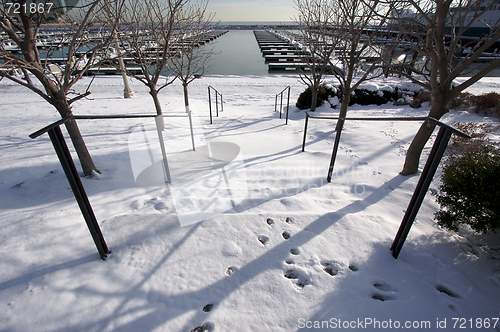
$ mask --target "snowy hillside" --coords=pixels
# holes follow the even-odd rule
[[[332,184],[325,181],[335,136],[335,120],[310,120],[305,153],[301,151],[305,113],[291,106],[288,126],[274,109],[274,95],[290,84],[293,106],[303,87],[294,76],[245,77],[213,76],[194,81],[190,87],[195,139],[198,148],[222,142],[238,146],[244,172],[244,195],[236,206],[205,220],[181,228],[179,188],[163,184],[138,187],[133,164],[139,162],[130,152],[131,135],[139,128],[151,128],[155,121],[140,119],[112,120],[80,120],[78,124],[101,175],[82,180],[111,253],[104,262],[99,257],[47,134],[33,141],[27,135],[59,119],[55,109],[28,90],[5,81],[0,82],[1,127],[0,136],[0,331],[327,331],[340,328],[352,330],[388,330],[401,328],[454,331],[462,326],[479,331],[500,331],[500,240],[498,236],[477,236],[465,231],[455,234],[438,228],[432,217],[438,208],[431,193],[439,186],[439,175],[435,178],[399,258],[394,260],[389,249],[419,177],[399,175],[408,147],[420,124],[415,122],[346,122]],[[136,98],[123,100],[121,77],[97,77],[88,100],[81,100],[74,108],[74,114],[154,114],[153,102],[144,87],[132,81]],[[165,143],[168,157],[172,160],[173,176],[178,178],[197,163],[183,163],[179,155],[190,149],[188,118],[166,118]],[[389,104],[380,106],[352,106],[348,116],[426,116],[430,106],[417,109]],[[183,113],[182,88],[177,84],[162,91],[161,98],[165,114]],[[215,87],[224,97],[224,111],[209,124],[207,85]],[[445,123],[473,121],[498,123],[498,119],[452,111],[442,119]],[[472,94],[500,90],[500,80],[488,78],[472,87]],[[214,209],[224,203],[198,192],[202,209]],[[376,84],[399,86],[406,83],[391,79]],[[323,106],[315,114],[335,114],[335,110]],[[84,78],[76,89],[85,89],[89,81]],[[423,153],[429,152],[431,141]]]

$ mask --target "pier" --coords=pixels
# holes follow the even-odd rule
[[[36,46],[41,54],[41,64],[65,66],[68,60],[65,56],[54,57],[52,56],[44,58],[44,53],[50,51],[59,50],[64,51],[64,47],[69,47],[69,39],[65,37],[65,33],[61,31],[56,33],[47,34],[42,32]],[[181,50],[185,50],[188,47],[197,48],[209,43],[227,33],[229,30],[211,30],[206,31],[195,37],[191,37],[181,38],[170,46],[168,52],[168,57],[179,56]],[[102,61],[96,61],[96,64],[87,70],[83,75],[91,75],[100,74],[109,75],[122,74],[118,68],[118,54],[103,54],[97,55],[97,58],[101,58]],[[127,45],[122,45],[121,51],[127,71],[136,74],[143,72],[141,68],[135,61],[134,51],[127,51]],[[145,40],[145,48],[141,52],[141,57],[149,57],[153,60],[164,55],[162,50],[158,45],[153,42],[149,43]],[[1,41],[4,48],[12,53],[21,56],[20,51],[7,37],[2,35]],[[77,51],[74,58],[70,61],[84,61],[85,52]],[[101,36],[92,36],[91,40],[97,40]],[[147,37],[147,30],[142,34]],[[10,72],[6,69],[5,72]]]
[[[268,66],[269,71],[277,70],[296,71],[298,67],[304,67],[303,61],[306,54],[305,52],[289,41],[266,30],[253,30],[254,34],[262,54]]]
[[[270,31],[254,30],[254,34],[266,63],[267,63],[269,72],[278,71],[282,71],[291,72],[300,70],[305,71],[309,70],[309,64],[312,56],[309,52],[302,48],[297,43],[293,43],[287,39],[271,32]],[[329,68],[330,71],[340,69],[336,68]]]

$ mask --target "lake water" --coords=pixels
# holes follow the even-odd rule
[[[213,48],[214,54],[211,59],[209,67],[206,71],[205,75],[252,75],[261,76],[268,75],[268,67],[261,53],[256,39],[252,30],[229,30],[229,32],[218,38],[214,41],[203,47],[208,48]]]
[[[209,48],[213,48],[214,52],[210,62],[210,67],[206,70],[205,75],[254,75],[258,76],[273,75],[268,72],[268,67],[262,54],[252,30],[228,30],[230,31],[204,47]],[[472,64],[462,75],[471,77],[477,67],[481,67],[485,64]],[[485,76],[496,77],[500,77],[500,68],[497,68]],[[287,72],[280,72],[278,74],[282,75]],[[291,74],[297,74],[294,72],[288,72]]]
[[[252,30],[248,29],[234,29],[216,39],[203,47],[206,49],[213,49],[214,53],[205,72],[205,75],[253,75],[258,76],[273,75],[268,72],[268,67],[258,45],[257,41]],[[466,76],[471,76],[471,72],[478,67],[482,67],[485,64],[473,64],[461,75]],[[487,76],[500,77],[500,67],[490,72]],[[63,56],[63,52],[59,50],[54,53],[53,57],[59,57]],[[281,75],[288,73],[296,75],[296,72],[284,72],[277,72]]]

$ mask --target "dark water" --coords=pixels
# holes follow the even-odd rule
[[[206,75],[255,75],[259,76],[268,75],[268,68],[262,55],[252,30],[230,30],[228,33],[220,37],[211,43],[203,47],[213,48],[214,54],[211,59],[209,67],[206,72]]]

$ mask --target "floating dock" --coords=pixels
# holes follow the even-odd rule
[[[289,41],[270,32],[265,30],[254,30],[254,34],[266,63],[268,64],[268,70],[271,71],[275,70],[296,71],[298,66],[300,66],[305,54],[303,51]]]
[[[310,64],[313,56],[306,50],[300,47],[299,44],[295,43],[269,31],[254,30],[254,34],[266,63],[268,64],[268,72],[279,71],[293,72],[300,71],[310,71]],[[327,67],[327,71],[332,72],[338,72],[342,70],[334,66],[328,65]]]
[[[168,56],[178,56],[180,49],[184,50],[187,46],[195,48],[200,47],[212,41],[229,32],[228,30],[212,30],[204,32],[195,39],[189,37],[172,44],[168,51]],[[118,68],[118,56],[105,56],[104,62],[88,69],[83,75],[103,74],[107,75],[122,74]],[[62,41],[63,33],[51,36],[52,40],[45,40],[36,46],[41,49],[52,48],[60,49],[63,46],[67,46],[69,42]],[[127,71],[134,74],[140,74],[142,70],[135,60],[135,54],[125,53],[123,59],[126,65]],[[163,57],[163,52],[156,44],[152,43],[140,53],[142,57],[150,57],[154,59],[157,57]],[[41,63],[54,64],[60,66],[66,65],[68,59],[64,57],[53,57],[43,58],[42,55]],[[79,59],[85,52],[76,52],[75,54]],[[16,53],[17,49],[13,48],[9,51]],[[7,44],[7,41],[3,40],[1,42]]]

